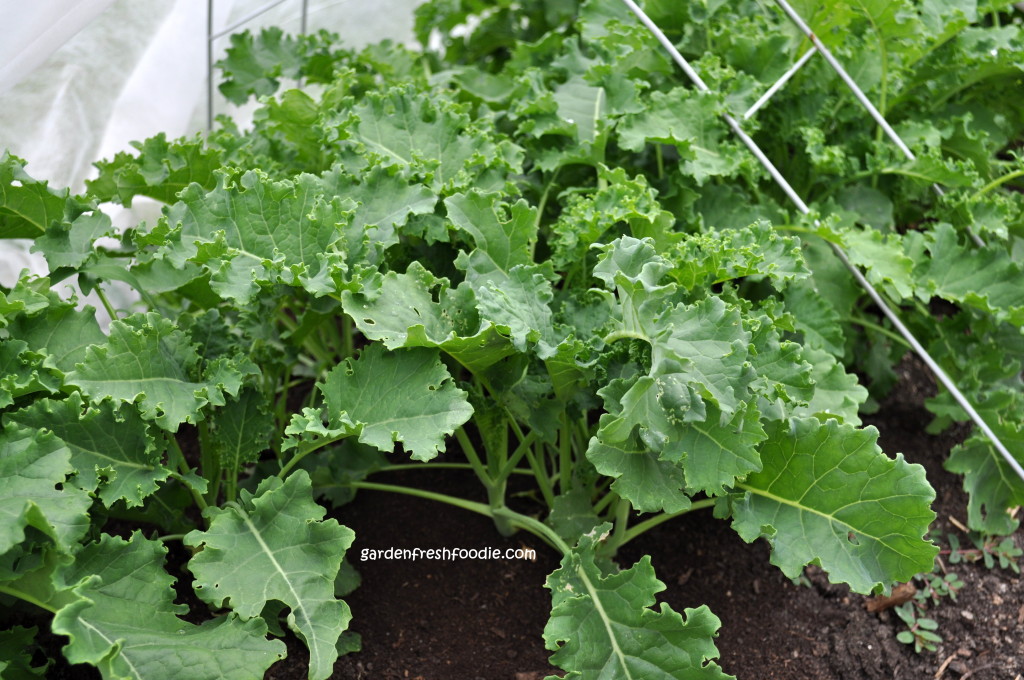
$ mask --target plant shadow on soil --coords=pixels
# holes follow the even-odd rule
[[[864,597],[829,583],[821,569],[808,568],[804,585],[795,585],[770,563],[766,543],[745,544],[725,522],[711,518],[710,511],[698,511],[657,527],[620,550],[619,563],[627,567],[649,552],[658,576],[668,588],[657,596],[678,611],[706,603],[723,622],[717,642],[722,669],[742,680],[922,680],[940,677],[949,680],[1024,680],[1024,579],[1009,570],[987,569],[979,562],[947,565],[965,583],[955,602],[947,598],[928,610],[944,640],[934,653],[917,654],[894,636],[904,628],[892,610],[869,614]],[[558,566],[558,555],[528,533],[502,538],[488,518],[422,498],[363,490],[352,503],[330,514],[356,531],[356,540],[348,555],[362,576],[362,586],[345,598],[354,613],[351,629],[362,636],[364,650],[338,659],[332,679],[364,680],[540,680],[553,673],[541,635],[549,614],[550,594],[543,586],[546,576]],[[909,462],[922,464],[937,493],[935,529],[959,534],[962,546],[972,545],[949,518],[966,519],[966,497],[959,478],[941,468],[950,448],[965,437],[965,426],[934,437],[923,432],[931,418],[922,402],[936,390],[930,376],[919,362],[909,358],[899,366],[900,382],[876,414],[863,419],[880,430],[879,446],[890,455],[901,451]],[[359,561],[362,548],[485,548],[536,548],[537,560]],[[470,472],[422,470],[376,475],[374,481],[398,483],[484,501],[482,489]],[[287,637],[288,658],[272,666],[266,677],[271,680],[299,680],[306,677],[308,654],[300,639]],[[57,663],[48,674],[49,678],[97,678],[94,668]],[[192,607],[192,617],[202,618],[204,606],[182,585],[179,599]],[[183,551],[172,550],[169,561],[173,571],[188,558]],[[44,633],[43,643],[55,653],[64,639]],[[1024,530],[1015,535],[1017,547],[1024,546]]]

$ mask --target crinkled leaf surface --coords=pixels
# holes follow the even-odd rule
[[[305,470],[297,470],[284,481],[272,476],[262,481],[254,495],[242,490],[240,502],[223,508],[211,507],[204,512],[210,523],[208,531],[192,531],[183,539],[186,545],[203,548],[189,561],[189,570],[196,576],[195,587],[201,598],[218,608],[228,606],[244,619],[262,621],[258,616],[269,601],[276,600],[290,607],[289,626],[302,637],[310,651],[309,679],[316,680],[330,677],[337,654],[335,644],[351,619],[349,607],[334,596],[334,582],[344,555],[354,539],[354,533],[333,519],[323,520],[325,509],[313,501],[310,478]]]
[[[467,193],[451,196],[444,202],[449,218],[457,227],[470,235],[476,248],[467,255],[460,255],[461,267],[467,271],[467,280],[475,285],[477,281],[488,281],[500,285],[508,279],[510,270],[517,265],[533,265],[531,248],[537,237],[536,210],[522,199],[509,207],[501,201],[501,194],[481,192],[475,189]]]
[[[446,279],[437,279],[418,262],[413,262],[404,275],[392,272],[365,282],[359,291],[342,291],[343,308],[353,319],[360,332],[370,340],[380,340],[389,349],[420,347],[437,347],[474,372],[481,371],[515,352],[510,340],[499,333],[492,323],[479,324],[476,312],[464,295],[448,289]],[[432,291],[435,287],[439,288],[436,301]]]
[[[993,245],[983,248],[961,244],[953,227],[947,224],[939,224],[929,233],[927,247],[930,259],[922,259],[915,272],[925,283],[927,293],[977,308],[1018,326],[1024,326],[1024,268],[1012,259],[1002,246]]]
[[[832,420],[822,423],[815,419],[792,419],[787,422],[772,421],[766,428],[767,438],[760,448],[762,469],[737,485],[744,493],[735,500],[733,528],[748,542],[764,535],[773,547],[771,559],[788,577],[795,578],[806,564],[816,563],[827,571],[832,582],[847,582],[855,592],[867,593],[888,588],[893,582],[904,581],[931,568],[937,547],[922,538],[935,515],[929,507],[935,496],[920,465],[906,463],[899,453],[894,461],[883,454],[876,444],[877,432],[874,428],[859,429]]]
[[[654,574],[648,555],[633,566],[616,574],[604,575],[595,563],[596,538],[611,527],[604,524],[581,538],[578,546],[563,558],[560,568],[548,577],[546,585],[552,592],[552,615],[543,633],[547,648],[555,651],[550,662],[567,671],[566,678],[621,680],[684,679],[691,680],[731,678],[712,660],[719,655],[713,641],[721,622],[704,606],[678,613],[664,603],[655,611],[655,594],[666,588]]]
[[[168,225],[180,228],[179,242],[173,244],[169,257],[176,266],[184,267],[186,260],[201,264],[211,273],[211,287],[223,297],[244,305],[251,300],[261,284],[279,282],[304,286],[313,294],[333,292],[333,284],[327,281],[332,246],[341,237],[343,225],[349,222],[352,204],[336,197],[325,197],[320,179],[306,173],[293,180],[274,181],[261,171],[250,170],[233,180],[223,176],[218,187],[208,192],[196,183],[181,192],[181,201],[168,209]]]
[[[83,360],[65,379],[68,384],[77,387],[92,400],[135,403],[143,417],[174,433],[182,422],[196,422],[201,419],[200,411],[206,404],[223,405],[225,393],[235,395],[240,388],[243,372],[228,360],[220,359],[208,363],[202,375],[198,375],[200,358],[187,335],[175,327],[174,323],[151,311],[111,322],[109,339],[106,344],[89,347]]]
[[[198,680],[250,680],[261,676],[272,663],[286,655],[283,642],[266,640],[266,624],[258,617],[243,622],[233,615],[198,626],[182,620],[178,616],[187,612],[187,606],[174,604],[173,579],[163,568],[166,549],[161,542],[147,540],[137,531],[129,541],[103,534],[98,543],[90,544],[77,553],[75,560],[59,577],[65,585],[71,586],[80,599],[58,610],[52,625],[54,632],[71,637],[63,652],[71,663],[89,663],[95,665],[106,679],[152,680],[187,677]]]
[[[67,478],[72,473],[71,452],[63,442],[50,433],[8,426],[0,434],[0,537],[0,555],[24,540],[26,527],[31,526],[53,539],[60,549],[70,552],[75,544],[85,533],[89,525],[88,510],[92,502],[86,492],[68,483]]]
[[[10,420],[31,429],[49,429],[71,450],[71,465],[76,470],[75,485],[90,492],[96,491],[107,507],[124,498],[128,507],[140,506],[145,498],[157,490],[158,483],[166,479],[171,472],[161,464],[161,454],[147,430],[146,424],[132,407],[116,409],[109,401],[93,406],[84,405],[81,393],[76,392],[63,400],[44,399],[11,414]]]
[[[381,344],[375,343],[364,348],[356,360],[348,359],[330,371],[319,389],[324,395],[329,421],[347,420],[360,427],[359,441],[372,445],[382,451],[392,451],[395,442],[401,442],[416,460],[429,460],[445,449],[444,438],[468,420],[473,412],[464,392],[453,384],[450,374],[440,361],[436,350],[421,349],[386,351]]]
[[[212,414],[210,432],[210,444],[221,465],[231,474],[240,473],[243,465],[257,461],[260,453],[269,448],[274,426],[274,420],[268,409],[262,393],[254,389],[244,389],[236,399],[231,400]]]
[[[58,385],[42,368],[43,355],[29,350],[27,342],[17,339],[0,339],[0,408],[4,408],[14,403],[14,398],[41,391],[47,392],[56,391]]]

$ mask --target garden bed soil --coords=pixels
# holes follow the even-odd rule
[[[928,612],[944,640],[935,652],[918,654],[894,637],[904,627],[892,610],[868,613],[865,597],[828,583],[820,569],[807,569],[805,585],[795,585],[770,563],[768,546],[762,541],[746,545],[725,522],[705,511],[692,513],[654,529],[622,549],[620,563],[627,567],[648,552],[666,590],[657,596],[678,611],[706,603],[723,622],[717,643],[722,669],[742,680],[931,680],[1024,680],[1024,580],[1011,570],[987,569],[981,562],[947,565],[964,583],[955,602],[947,598]],[[363,636],[363,651],[341,658],[336,665],[334,678],[440,680],[540,680],[557,670],[548,665],[541,633],[549,614],[550,595],[543,586],[546,575],[558,567],[557,555],[527,533],[503,540],[487,518],[431,501],[381,492],[361,491],[355,501],[334,515],[356,531],[357,539],[350,553],[363,579],[362,586],[346,598],[353,610],[352,628]],[[973,547],[956,523],[966,521],[966,497],[959,478],[941,468],[950,448],[966,436],[966,426],[935,437],[923,433],[931,417],[922,404],[935,390],[932,378],[918,362],[909,358],[899,367],[900,383],[877,413],[864,420],[880,430],[879,444],[890,456],[901,451],[909,461],[923,465],[937,493],[935,528],[959,535],[962,546]],[[361,548],[416,547],[517,547],[521,545],[537,549],[537,561],[358,561]],[[416,471],[374,478],[482,500],[478,482],[470,475]],[[301,645],[290,644],[290,659],[273,667],[270,677],[280,680],[305,677]],[[1016,532],[1017,546],[1024,545],[1023,531]]]

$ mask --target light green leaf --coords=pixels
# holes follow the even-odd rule
[[[1019,327],[1024,325],[1024,268],[1012,259],[1002,246],[994,244],[983,248],[962,245],[953,226],[940,222],[927,236],[927,247],[930,257],[919,262],[914,274],[923,281],[922,294],[935,295],[991,313],[1000,320],[1007,321]]]
[[[680,436],[662,453],[662,458],[679,462],[684,472],[688,491],[703,491],[711,496],[723,494],[726,486],[731,486],[751,473],[761,470],[760,456],[757,446],[766,436],[759,420],[760,414],[752,404],[738,412],[729,420],[723,419],[714,404],[708,404],[706,421],[688,422],[682,426]]]
[[[954,447],[944,465],[947,470],[964,475],[963,488],[969,494],[968,507],[968,524],[971,529],[994,535],[1007,535],[1013,533],[1019,525],[1019,521],[1010,517],[1007,511],[1024,504],[1024,483],[984,434],[975,433],[964,443]],[[1018,462],[1024,465],[1024,425],[1015,421],[1019,416],[1018,410],[995,413],[987,409],[983,415],[987,422]]]
[[[287,623],[305,642],[310,651],[309,679],[319,680],[330,676],[337,653],[335,644],[351,619],[348,605],[334,597],[334,583],[344,555],[354,539],[354,533],[333,519],[323,520],[326,510],[313,501],[310,479],[305,470],[297,470],[284,481],[272,476],[262,481],[254,495],[242,490],[240,503],[223,508],[210,507],[203,513],[209,521],[209,530],[191,532],[183,539],[186,545],[201,548],[189,562],[189,570],[196,576],[195,588],[200,597],[217,608],[228,606],[245,620],[254,620],[264,625],[259,616],[268,601],[278,600],[291,608]]]
[[[97,491],[106,507],[123,498],[128,507],[140,506],[145,498],[156,491],[160,482],[166,479],[171,472],[161,464],[161,452],[147,431],[146,424],[133,408],[117,409],[108,402],[95,407],[83,404],[82,394],[75,392],[63,401],[44,399],[10,415],[9,420],[29,428],[52,431],[71,451],[71,464],[77,473],[73,484],[89,492]]]
[[[635,509],[642,512],[678,512],[690,507],[690,499],[683,491],[685,484],[682,470],[674,463],[661,460],[634,434],[624,440],[612,443],[602,442],[597,436],[591,439],[586,454],[587,458],[599,473],[615,480],[611,488],[620,496],[630,501]]]
[[[846,423],[857,426],[861,424],[858,413],[861,405],[868,399],[868,390],[858,383],[857,376],[847,373],[843,365],[833,356],[822,349],[804,348],[803,356],[812,366],[811,375],[814,385],[813,395],[807,405],[796,405],[790,411],[790,415],[801,417],[815,416],[822,420],[835,417]]]
[[[904,253],[899,236],[895,234],[884,235],[880,232],[873,229],[850,229],[842,233],[842,238],[845,245],[847,254],[851,262],[864,268],[867,279],[872,283],[894,291],[896,299],[909,299],[914,292],[914,280],[912,274],[915,261]]]
[[[45,234],[37,238],[32,248],[33,252],[41,252],[45,257],[51,271],[64,267],[78,268],[94,255],[94,241],[101,237],[113,235],[114,231],[110,218],[102,212],[97,211],[80,215],[71,222],[55,222]]]
[[[26,342],[16,339],[0,339],[0,410],[14,403],[15,398],[38,392],[55,392],[59,386],[56,381],[43,370],[42,365],[45,355],[29,350]]]
[[[25,341],[31,349],[48,355],[43,365],[54,368],[61,373],[70,373],[85,357],[87,348],[91,345],[106,343],[108,338],[101,330],[95,316],[95,310],[90,306],[78,311],[72,303],[50,305],[43,314],[21,315],[10,324],[8,329],[12,337]]]
[[[187,606],[174,604],[176,594],[172,587],[173,579],[163,568],[166,549],[161,542],[147,540],[137,531],[129,541],[103,534],[98,542],[84,547],[58,578],[81,598],[59,610],[52,623],[54,632],[71,638],[63,653],[71,663],[89,663],[96,666],[106,680],[155,680],[172,677],[200,680],[251,680],[262,675],[271,664],[286,655],[284,643],[266,640],[266,624],[259,618],[243,622],[233,615],[198,626],[183,621],[178,616],[187,613]]]
[[[64,443],[49,433],[8,426],[0,434],[0,556],[24,540],[26,527],[31,526],[51,538],[62,552],[70,552],[89,527],[88,510],[92,502],[86,492],[68,483],[67,479],[74,471],[71,464],[71,452]]]
[[[324,396],[329,421],[347,420],[360,427],[359,441],[372,445],[382,451],[392,451],[395,442],[400,442],[415,460],[429,460],[445,449],[444,438],[469,419],[473,410],[466,398],[466,393],[455,386],[448,371],[440,361],[436,351],[425,349],[402,350],[389,352],[378,343],[373,343],[362,350],[357,360],[347,359],[329,372],[324,382],[317,385]]]
[[[519,149],[508,142],[496,142],[490,134],[475,127],[470,121],[470,116],[456,105],[407,86],[393,88],[384,92],[370,92],[352,109],[358,119],[351,131],[351,140],[383,165],[407,168],[425,177],[428,185],[436,194],[449,193],[473,186],[494,189],[501,188],[509,174],[518,171],[521,162]]]
[[[641,151],[646,143],[671,144],[676,147],[682,160],[679,168],[701,185],[714,176],[732,176],[738,173],[746,159],[745,155],[724,141],[728,132],[718,111],[718,102],[714,96],[694,92],[688,88],[679,87],[669,92],[654,92],[646,99],[646,108],[642,113],[625,115],[618,124],[619,144],[626,150]]]
[[[234,179],[222,175],[219,186],[208,193],[198,184],[191,185],[182,192],[180,201],[167,210],[167,224],[180,231],[168,254],[168,259],[180,269],[189,261],[202,265],[211,275],[211,287],[224,298],[244,305],[251,300],[261,285],[279,282],[305,287],[315,296],[334,291],[333,283],[329,281],[331,255],[338,257],[333,245],[341,238],[343,225],[349,222],[353,204],[338,197],[325,197],[320,178],[306,174],[299,175],[294,181],[273,181],[261,171],[251,170]]]
[[[876,444],[877,432],[874,428],[859,429],[830,420],[824,424],[815,419],[792,419],[788,422],[770,422],[766,428],[768,438],[761,447],[762,470],[736,486],[745,492],[734,501],[733,526],[748,543],[763,535],[773,547],[771,561],[792,579],[798,576],[805,564],[816,563],[829,572],[830,581],[848,583],[855,592],[877,592],[931,569],[938,548],[923,538],[936,514],[929,509],[935,494],[925,479],[923,467],[906,463],[899,453],[894,461],[883,454]]]
[[[731,678],[713,660],[719,655],[713,641],[721,622],[705,606],[686,610],[680,615],[663,602],[655,611],[655,594],[666,588],[656,577],[648,555],[626,570],[605,577],[595,563],[595,548],[611,525],[605,524],[582,536],[578,546],[564,557],[560,568],[548,577],[546,585],[552,592],[552,615],[543,632],[547,649],[555,650],[550,663],[569,672],[566,678],[620,680],[647,680],[660,679],[703,680]]]
[[[444,201],[449,217],[456,227],[466,232],[474,239],[475,250],[468,254],[461,254],[458,261],[467,274],[467,278],[472,285],[479,281],[489,281],[501,286],[510,276],[509,272],[516,265],[533,265],[532,247],[537,237],[536,209],[528,205],[525,200],[519,200],[509,208],[502,202],[500,193],[485,193],[475,189],[465,194],[455,194]]]
[[[515,352],[511,342],[490,323],[480,324],[476,310],[471,305],[472,294],[449,289],[447,280],[434,277],[419,262],[413,262],[404,275],[393,272],[366,281],[358,292],[346,290],[342,292],[343,307],[364,336],[371,340],[379,340],[389,349],[420,347],[432,347],[440,349],[474,372],[481,371]],[[434,288],[438,289],[435,300]]]
[[[482,319],[493,324],[501,331],[508,334],[517,350],[524,353],[527,349],[527,344],[547,340],[549,347],[542,348],[541,355],[544,359],[554,350],[549,345],[559,343],[552,330],[552,314],[550,305],[554,297],[551,284],[538,266],[515,265],[509,272],[507,280],[500,282],[488,281],[476,289],[479,312]]]
[[[143,417],[173,433],[183,421],[193,423],[202,419],[201,410],[206,404],[224,405],[224,394],[237,395],[245,367],[237,368],[228,360],[218,359],[209,363],[199,376],[200,358],[188,337],[169,320],[151,312],[146,314],[137,314],[111,323],[107,344],[89,347],[83,360],[65,379],[68,384],[77,387],[92,400],[98,402],[109,398],[115,402],[135,403]]]
[[[57,191],[48,187],[47,182],[35,180],[26,173],[25,162],[5,150],[0,159],[0,239],[11,238],[34,238],[43,235],[53,223],[63,221],[69,201],[68,189]]]
[[[135,156],[125,152],[118,152],[113,160],[96,162],[100,174],[95,180],[85,181],[90,195],[103,200],[114,200],[130,208],[134,196],[146,196],[168,204],[174,203],[178,194],[194,182],[207,190],[212,190],[216,185],[216,175],[213,171],[222,165],[221,153],[208,146],[202,138],[184,139],[168,142],[165,133],[160,133],[142,142],[131,142],[139,153]]]

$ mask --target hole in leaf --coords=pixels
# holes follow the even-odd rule
[[[860,545],[859,539],[853,531],[849,532],[847,537],[850,543],[854,545]]]

